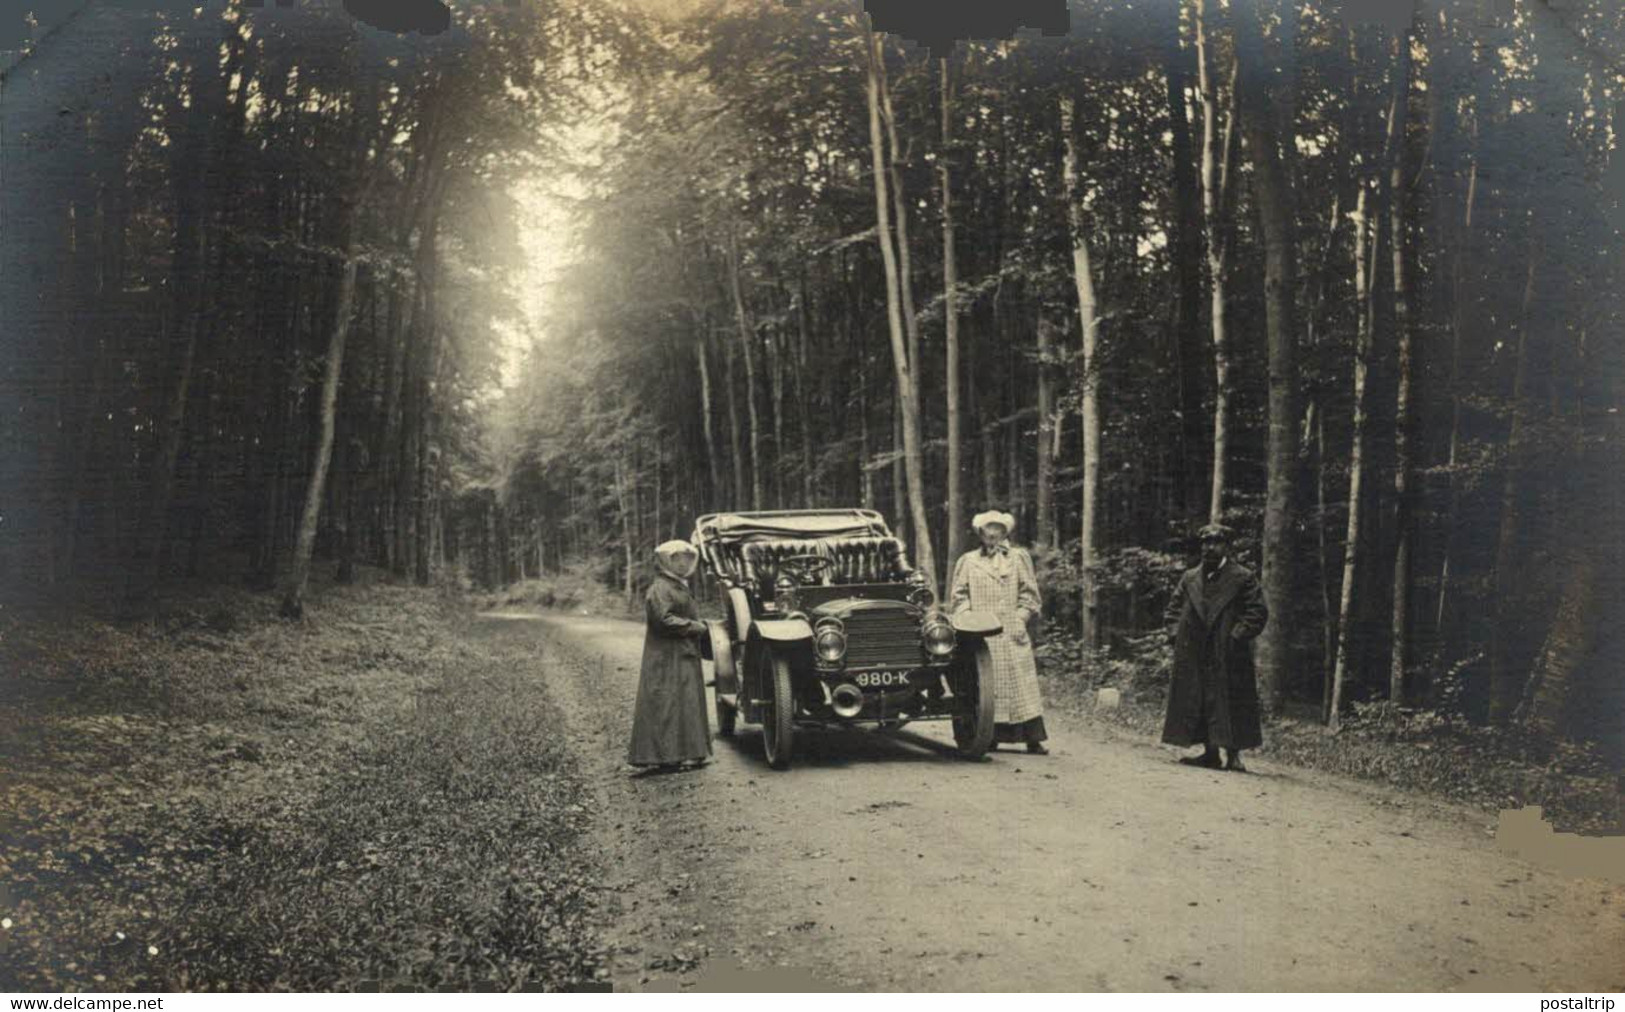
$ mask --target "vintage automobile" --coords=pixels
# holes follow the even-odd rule
[[[719,733],[733,735],[737,719],[761,725],[767,761],[776,769],[788,768],[800,730],[858,725],[892,729],[914,720],[951,720],[958,753],[968,758],[980,757],[992,746],[994,707],[992,661],[985,639],[1003,631],[997,617],[965,610],[951,617],[940,608],[926,576],[908,565],[903,545],[876,511],[862,509],[717,513],[698,518],[692,537],[707,575],[717,583],[726,618],[712,624],[702,654],[713,661]]]

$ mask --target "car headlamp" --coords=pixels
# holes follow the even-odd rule
[[[940,613],[930,613],[922,625],[922,643],[926,652],[933,657],[938,658],[947,657],[953,653],[956,645],[956,632],[947,618]]]
[[[835,665],[841,662],[846,652],[847,642],[843,626],[837,619],[827,618],[820,621],[814,631],[814,646],[816,657],[820,664]]]

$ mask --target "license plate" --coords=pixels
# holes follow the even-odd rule
[[[862,688],[907,687],[910,683],[910,671],[882,671],[857,672],[853,677],[855,684]]]

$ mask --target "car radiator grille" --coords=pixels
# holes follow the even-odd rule
[[[922,663],[918,621],[902,608],[856,612],[844,620],[848,646],[845,662],[848,667],[877,666],[913,667]]]

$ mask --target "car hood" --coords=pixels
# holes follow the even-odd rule
[[[917,618],[923,614],[923,610],[916,605],[903,601],[853,597],[836,599],[822,603],[810,609],[809,614],[813,620],[829,617],[845,620],[858,613],[883,611],[900,612]]]

